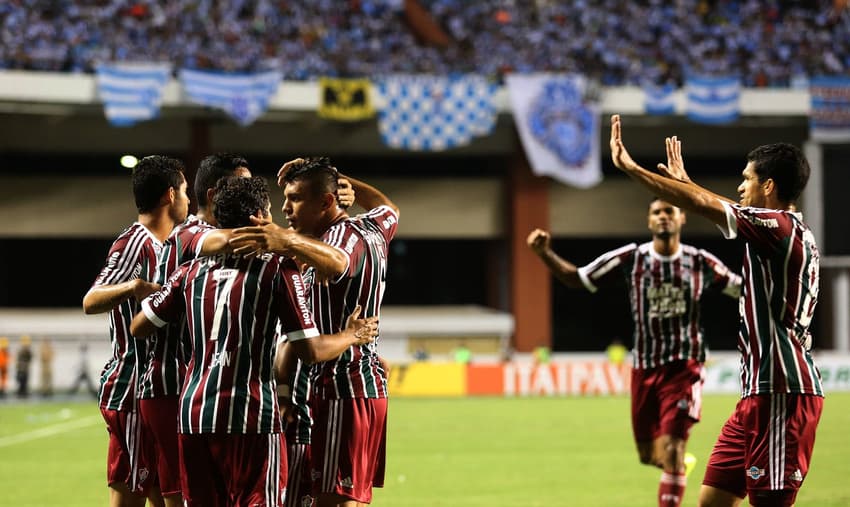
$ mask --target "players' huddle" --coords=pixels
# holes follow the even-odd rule
[[[340,174],[326,158],[296,159],[285,164],[278,173],[289,229],[272,223],[270,190],[262,178],[252,177],[246,159],[232,154],[215,154],[202,160],[193,183],[199,212],[188,216],[189,200],[181,162],[158,154],[143,158],[133,171],[133,191],[139,217],[112,245],[105,264],[82,303],[86,313],[109,312],[112,355],[101,374],[100,407],[109,432],[107,475],[111,505],[151,505],[228,506],[268,506],[357,505],[370,503],[372,487],[383,486],[387,399],[387,366],[377,354],[378,318],[384,287],[388,245],[397,230],[398,209],[382,192],[365,183]],[[345,210],[356,200],[367,212],[351,218]]]

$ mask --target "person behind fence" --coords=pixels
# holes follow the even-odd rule
[[[55,353],[51,342],[48,337],[43,338],[39,349],[40,373],[40,378],[41,382],[40,389],[42,396],[48,397],[53,395],[53,364]]]
[[[16,356],[16,378],[18,385],[17,395],[21,398],[25,398],[29,396],[29,387],[30,369],[33,357],[31,346],[31,338],[26,335],[20,337],[20,347]]]
[[[69,390],[69,394],[76,394],[82,384],[89,394],[96,399],[98,398],[98,387],[89,374],[88,345],[84,342],[80,344],[75,379]]]

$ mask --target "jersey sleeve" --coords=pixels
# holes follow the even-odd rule
[[[590,263],[582,267],[578,268],[578,274],[583,284],[588,291],[592,292],[596,292],[600,284],[604,283],[616,274],[620,274],[633,260],[638,247],[634,242],[618,249],[607,252],[598,257]]]
[[[701,261],[701,269],[708,288],[721,291],[725,295],[734,298],[740,297],[742,288],[742,279],[740,275],[732,271],[720,260],[708,251],[700,249],[699,254]]]
[[[172,322],[180,318],[185,312],[185,305],[182,287],[189,267],[189,264],[182,266],[174,273],[160,290],[152,294],[143,300],[141,305],[142,311],[151,322],[158,327],[164,327],[168,322]]]
[[[275,309],[280,325],[277,331],[278,339],[283,336],[290,342],[316,337],[319,333],[315,325],[313,315],[307,303],[307,289],[304,283],[295,263],[290,259],[279,258],[278,262],[274,301]]]
[[[739,237],[748,242],[751,247],[764,252],[774,251],[780,243],[791,234],[793,225],[790,213],[785,211],[748,207],[743,207],[737,204],[723,202],[724,209],[726,214],[726,224],[718,226],[726,239],[734,239]]]
[[[135,235],[124,235],[116,240],[111,247],[104,265],[93,283],[92,287],[118,284],[129,281],[139,276],[142,266],[143,246]]]
[[[363,219],[374,223],[388,244],[393,239],[396,233],[398,225],[398,216],[394,209],[386,205],[382,205],[369,211],[362,215]]]

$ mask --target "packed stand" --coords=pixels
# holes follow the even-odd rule
[[[807,76],[850,74],[850,13],[841,0],[758,1],[691,0],[665,1],[580,0],[565,2],[550,0],[504,0],[474,3],[466,0],[418,0],[451,42],[446,45],[429,44],[406,13],[404,0],[319,0],[309,1],[265,0],[234,0],[226,3],[209,0],[13,0],[0,3],[0,68],[79,72],[91,72],[100,61],[170,61],[177,67],[239,71],[280,68],[286,79],[307,80],[323,75],[376,76],[397,73],[437,73],[470,72],[499,77],[508,72],[552,71],[585,73],[605,85],[642,84],[648,82],[681,84],[686,73],[739,74],[746,86],[804,86]]]

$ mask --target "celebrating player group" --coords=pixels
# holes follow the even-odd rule
[[[101,377],[100,406],[109,434],[107,473],[111,506],[153,505],[178,506],[353,506],[371,503],[372,487],[383,486],[387,401],[387,366],[377,354],[378,322],[386,272],[388,245],[396,233],[399,211],[383,193],[368,184],[339,173],[326,158],[297,159],[284,164],[278,175],[289,229],[272,223],[270,191],[263,179],[252,176],[246,159],[227,153],[206,157],[198,168],[194,184],[198,215],[188,215],[189,201],[182,163],[166,156],[148,156],[133,171],[133,190],[139,219],[114,241],[104,266],[82,302],[86,313],[109,312],[112,353]],[[367,212],[352,218],[345,210],[356,200]]]

